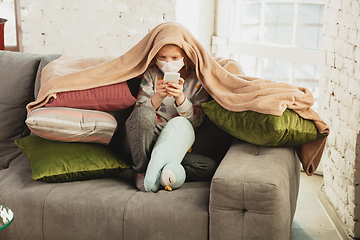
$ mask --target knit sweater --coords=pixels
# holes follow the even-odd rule
[[[208,101],[209,95],[202,86],[196,76],[195,71],[192,71],[188,78],[184,81],[184,93],[186,97],[185,101],[179,106],[175,106],[175,99],[172,97],[165,97],[159,108],[155,110],[158,117],[158,125],[161,130],[169,120],[177,116],[183,116],[189,120],[192,123],[193,127],[197,127],[203,122],[204,112],[200,105],[204,102]],[[157,81],[162,80],[164,75],[162,71],[156,66],[154,66],[147,69],[140,84],[140,88],[135,107],[144,106],[152,107],[151,98],[157,90],[155,88]]]

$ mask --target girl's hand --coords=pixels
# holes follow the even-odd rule
[[[152,105],[155,110],[157,111],[159,108],[161,104],[164,99],[168,94],[167,90],[166,89],[167,84],[164,84],[164,80],[158,80],[155,86],[156,91],[154,95],[152,95],[151,100]]]
[[[173,96],[175,99],[177,107],[178,106],[179,106],[184,102],[186,97],[185,96],[183,92],[183,88],[184,80],[183,78],[179,78],[179,83],[177,84],[172,82],[168,82],[166,89],[166,90],[169,95],[167,96]]]
[[[156,92],[160,95],[161,98],[165,98],[168,94],[166,87],[167,87],[167,84],[164,84],[164,80],[158,80],[155,87],[156,88]]]

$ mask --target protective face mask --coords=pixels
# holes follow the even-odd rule
[[[163,61],[161,61],[157,59],[156,64],[160,69],[163,73],[168,72],[178,72],[184,65],[184,59],[182,58],[176,61],[169,62]]]

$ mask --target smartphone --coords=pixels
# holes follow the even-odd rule
[[[170,82],[177,83],[179,82],[180,74],[181,73],[166,72],[164,76],[165,83]]]

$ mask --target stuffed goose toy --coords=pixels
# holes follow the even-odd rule
[[[174,118],[169,121],[161,132],[153,149],[148,167],[145,175],[144,184],[146,191],[157,192],[161,185],[167,190],[171,191],[173,189],[179,188],[185,181],[186,176],[185,171],[181,163],[185,155],[195,141],[195,135],[193,127],[189,121],[185,118],[180,116]]]

